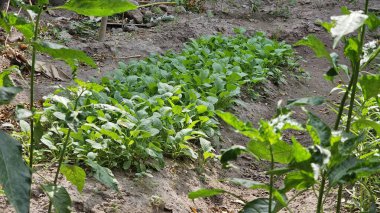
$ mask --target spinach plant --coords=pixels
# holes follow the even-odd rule
[[[236,36],[228,37],[220,35],[203,37],[193,40],[186,45],[181,53],[168,52],[163,55],[153,55],[144,60],[135,61],[128,64],[120,63],[119,68],[96,83],[88,83],[77,80],[77,85],[66,89],[60,89],[53,95],[47,97],[44,107],[42,125],[49,130],[42,137],[42,143],[48,147],[42,155],[55,157],[59,154],[57,150],[63,146],[59,138],[68,132],[68,119],[73,110],[65,105],[75,106],[77,90],[87,89],[86,93],[79,98],[77,112],[75,116],[75,131],[71,131],[68,160],[75,162],[95,159],[103,166],[128,170],[132,168],[140,172],[145,172],[148,168],[159,169],[164,166],[164,156],[178,157],[185,156],[200,162],[214,156],[211,141],[215,141],[214,147],[219,137],[218,124],[215,115],[215,109],[224,109],[235,103],[234,99],[239,95],[241,85],[248,83],[252,84],[262,82],[268,78],[275,82],[283,80],[282,73],[278,70],[281,66],[293,70],[297,68],[297,63],[290,45],[268,39],[262,32],[249,37],[245,36],[240,28]],[[194,150],[200,146],[203,151],[199,153]]]

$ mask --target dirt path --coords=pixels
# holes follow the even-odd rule
[[[250,11],[250,1],[242,0],[234,3],[226,13],[227,2],[216,5],[211,3],[206,7],[213,10],[214,17],[209,17],[205,14],[182,14],[174,21],[149,29],[139,29],[132,33],[127,33],[116,30],[110,32],[105,42],[96,42],[94,37],[69,40],[66,44],[71,47],[80,48],[96,58],[102,71],[90,70],[79,72],[79,77],[85,79],[98,78],[110,70],[117,68],[117,61],[126,61],[121,58],[139,55],[143,57],[151,53],[161,53],[167,50],[179,50],[188,39],[215,33],[232,34],[233,27],[246,27],[248,34],[257,31],[266,31],[270,37],[293,43],[309,33],[315,33],[327,43],[331,43],[329,36],[319,27],[314,24],[316,19],[327,20],[331,15],[339,13],[339,7],[334,0],[318,1],[300,0],[285,13],[288,18],[277,17],[269,14],[275,10],[273,6],[263,6],[262,11],[252,15]],[[69,189],[73,202],[73,212],[131,212],[135,213],[158,212],[236,212],[243,206],[233,197],[228,196],[192,201],[187,198],[187,193],[202,187],[216,187],[230,190],[246,199],[263,196],[266,192],[247,190],[216,181],[226,177],[236,177],[247,178],[258,181],[268,181],[268,177],[264,173],[266,165],[245,157],[238,160],[237,164],[239,168],[226,171],[221,169],[218,162],[208,162],[203,173],[198,173],[196,164],[188,161],[167,160],[167,166],[161,171],[152,173],[153,177],[136,178],[133,174],[129,174],[125,172],[115,172],[116,176],[120,183],[121,191],[117,193],[109,190],[89,177],[83,191],[80,195],[67,181],[61,179],[61,184]],[[267,84],[258,101],[253,101],[248,98],[244,99],[245,107],[237,106],[232,110],[243,119],[255,123],[262,118],[270,118],[274,111],[277,101],[281,99],[296,98],[311,96],[328,96],[334,85],[323,80],[323,75],[329,66],[325,61],[314,58],[310,50],[303,48],[295,48],[304,59],[302,66],[310,76],[308,79],[291,76],[287,76],[287,83],[279,86]],[[296,212],[311,212],[315,210],[316,199],[312,192],[304,194],[291,205]],[[33,190],[32,212],[45,212],[47,208],[47,199],[40,188],[34,185]],[[222,126],[222,147],[227,147],[234,144],[244,144],[246,139],[236,134],[228,127]],[[38,99],[49,93],[59,84],[68,84],[68,82],[57,82],[39,76],[37,89]],[[334,115],[325,108],[313,109],[320,113],[327,122],[331,123]],[[0,196],[0,212],[12,212],[8,204]],[[51,179],[53,168],[38,173],[46,178]],[[19,96],[17,101],[27,101],[27,91]],[[326,212],[331,212],[332,202],[328,199]],[[34,175],[37,183],[43,180],[39,175]],[[57,68],[63,68],[63,64],[57,63]]]

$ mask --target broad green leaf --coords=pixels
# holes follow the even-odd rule
[[[82,192],[85,182],[86,175],[85,171],[81,168],[77,166],[73,165],[69,165],[63,164],[60,170],[61,173],[65,176],[67,180],[77,187],[78,191],[81,192]]]
[[[237,185],[243,186],[250,189],[263,189],[268,191],[270,190],[270,186],[267,184],[262,183],[255,181],[245,179],[237,178],[230,178],[232,179],[228,179],[228,181]],[[286,206],[287,205],[285,200],[283,196],[281,195],[277,189],[273,188],[273,198],[275,198],[282,206]]]
[[[0,87],[12,87],[14,86],[13,82],[9,76],[11,74],[11,70],[4,70],[4,71],[0,73]]]
[[[255,156],[263,160],[269,161],[271,160],[270,147],[271,146],[272,146],[274,161],[278,163],[287,164],[292,160],[292,156],[293,150],[292,146],[281,140],[276,143],[272,144],[272,145],[269,143],[265,141],[255,140],[254,139],[247,144],[247,149]]]
[[[373,128],[376,132],[377,135],[380,136],[380,123],[376,122],[372,120],[365,119],[361,119],[356,121],[352,124],[353,126],[354,127],[355,127],[359,129],[369,128]]]
[[[366,14],[368,15],[368,19],[365,22],[365,23],[371,31],[373,31],[377,29],[380,25],[380,21],[379,17],[376,14],[372,13],[368,13],[370,14]]]
[[[13,81],[10,79],[9,75],[11,74],[11,70],[4,70],[4,71],[0,73],[0,105],[10,103],[12,99],[16,96],[16,94],[20,92],[22,89],[18,87],[14,87]]]
[[[367,100],[373,97],[377,97],[380,93],[380,74],[375,75],[371,75],[367,74],[368,75],[364,75],[360,78],[359,82],[362,89],[365,100]]]
[[[245,204],[245,205],[241,211],[239,212],[242,213],[264,213],[269,212],[269,199],[265,198],[259,198]],[[272,202],[272,208],[270,212],[273,212],[275,208],[275,202]]]
[[[0,105],[7,104],[9,104],[12,100],[18,93],[22,91],[22,88],[18,87],[0,87]]]
[[[222,73],[223,71],[223,67],[218,63],[213,63],[212,67],[213,67],[214,72],[218,73]]]
[[[55,186],[51,184],[47,185],[42,185],[42,187],[43,191],[47,194],[55,209],[55,212],[60,213],[70,213],[71,211],[71,199],[69,194],[66,189],[62,186]]]
[[[310,152],[297,141],[295,137],[292,137],[293,147],[293,158],[296,162],[300,162],[304,161],[309,160],[311,156]]]
[[[316,181],[314,178],[314,174],[303,171],[295,171],[287,174],[284,181],[284,188],[280,191],[285,192],[287,192],[293,189],[300,190],[306,189],[314,185]]]
[[[62,96],[55,95],[50,98],[50,99],[55,102],[56,102],[63,104],[67,109],[69,106],[70,101],[71,103],[70,99],[67,98]]]
[[[95,172],[94,177],[99,181],[105,185],[116,191],[118,191],[118,182],[114,176],[111,170],[107,168],[101,166],[95,162],[91,160],[86,160],[87,163],[94,171]]]
[[[323,97],[306,97],[308,98],[292,99],[288,100],[287,105],[288,106],[309,106],[307,105],[313,106],[322,105],[325,101],[326,99]]]
[[[15,114],[17,119],[20,120],[24,120],[30,118],[32,116],[32,112],[29,110],[22,108],[24,107],[16,106],[16,110]]]
[[[297,46],[306,46],[312,49],[317,57],[321,58],[323,57],[327,59],[331,62],[332,62],[332,59],[323,42],[314,35],[308,35],[308,36],[299,41],[294,45]]]
[[[85,16],[97,16],[101,17],[110,16],[131,10],[135,10],[139,7],[127,0],[70,0],[62,6],[56,7],[57,8],[69,10]]]
[[[329,147],[330,145],[331,134],[331,130],[328,125],[324,123],[321,119],[310,112],[307,112],[308,116],[307,127],[308,130],[310,135],[314,142],[314,144],[320,144],[324,147]]]
[[[68,47],[53,43],[47,42],[35,42],[34,45],[38,51],[48,54],[56,60],[61,60],[65,62],[69,65],[72,70],[76,70],[79,65],[79,63],[84,63],[94,68],[98,66],[96,64],[93,60],[93,59],[88,56],[82,51],[78,50],[70,49]]]
[[[247,151],[245,147],[243,146],[237,145],[235,145],[223,151],[222,155],[220,159],[221,163],[225,166],[227,165],[229,161],[236,160],[238,156]]]
[[[228,124],[233,127],[236,131],[250,138],[252,138],[256,137],[257,133],[257,130],[253,128],[251,124],[250,123],[246,123],[240,120],[235,116],[232,114],[228,112],[216,111],[216,114],[223,120]]]
[[[250,141],[247,145],[247,150],[252,153],[256,157],[264,160],[271,161],[271,153],[270,151],[272,147],[273,160],[278,163],[288,164],[292,160],[292,156],[293,150],[292,146],[281,139],[281,135],[277,133],[273,127],[267,122],[262,120],[260,123],[260,135]]]
[[[345,178],[350,178],[348,177],[352,175],[351,174],[350,170],[356,167],[360,161],[355,157],[351,157],[351,158],[343,160],[343,161],[335,166],[329,170],[328,179],[329,177],[329,184],[333,185],[333,186],[338,183],[344,183],[346,182]]]
[[[198,113],[201,114],[207,111],[207,106],[203,105],[198,105],[196,108]]]
[[[26,165],[23,159],[21,151],[22,148],[20,143],[5,133],[1,131],[0,132],[0,183],[7,197],[10,202],[14,207],[18,213],[29,212],[29,205],[30,188],[31,174],[29,169]]]
[[[332,16],[331,19],[335,22],[335,26],[331,29],[331,33],[334,40],[333,48],[335,48],[337,44],[343,36],[347,35],[353,32],[364,24],[365,20],[369,17],[367,15],[363,14],[363,11],[352,11],[350,14],[346,15],[336,16]]]
[[[22,17],[16,15],[12,13],[4,14],[4,12],[2,11],[0,11],[0,26],[5,29],[9,34],[11,27],[14,27],[19,31],[25,36],[25,38],[29,40],[33,38],[34,34],[34,25],[33,23],[28,21]]]
[[[219,195],[225,192],[224,190],[220,189],[199,189],[201,190],[194,191],[189,193],[188,195],[189,199],[193,199],[192,200],[199,198],[202,198],[214,196]]]
[[[35,120],[34,125],[34,136],[33,134],[34,143],[37,145],[39,145],[41,141],[41,139],[44,133],[43,128],[43,126],[41,124],[40,118],[39,118]]]

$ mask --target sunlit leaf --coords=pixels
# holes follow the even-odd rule
[[[111,16],[120,13],[125,12],[130,10],[134,10],[138,8],[138,6],[134,4],[127,0],[70,0],[62,6],[56,7],[57,8],[64,9],[76,12],[76,13],[87,16]]]
[[[380,21],[379,17],[376,14],[372,13],[368,13],[370,14],[366,14],[368,15],[368,19],[365,22],[365,23],[368,27],[369,29],[373,31],[377,29],[380,25]]]
[[[199,198],[202,198],[214,196],[219,195],[225,192],[224,190],[220,189],[199,189],[201,190],[194,191],[189,193],[188,195],[189,199],[193,199],[192,200]]]
[[[371,128],[375,130],[377,135],[380,136],[380,123],[377,122],[372,120],[365,119],[361,119],[356,121],[351,124],[358,129]]]
[[[257,130],[253,128],[251,124],[250,123],[246,123],[242,121],[232,114],[228,112],[216,111],[216,114],[228,124],[233,127],[236,131],[248,137],[253,138],[257,135]]]
[[[299,46],[306,46],[312,49],[317,57],[321,58],[323,57],[327,59],[331,62],[332,62],[332,59],[329,52],[327,50],[324,43],[314,35],[308,35],[308,36],[299,41],[294,45]]]
[[[353,32],[364,24],[365,20],[369,17],[367,15],[363,14],[363,11],[352,11],[350,14],[346,15],[337,16],[333,16],[332,15],[331,20],[335,21],[335,26],[331,29],[331,33],[334,40],[333,48],[335,48],[337,44],[343,36],[344,36]]]
[[[369,75],[364,75],[360,78],[359,82],[361,87],[363,91],[364,98],[367,100],[373,97],[377,97],[380,93],[380,74],[375,75],[371,75],[367,74]]]
[[[316,181],[314,178],[314,177],[313,173],[301,171],[296,171],[287,174],[284,181],[284,185],[285,185],[282,191],[287,192],[293,189],[297,190],[301,190],[306,189],[312,186]]]
[[[0,26],[8,32],[10,32],[11,27],[14,27],[24,35],[26,39],[30,40],[34,35],[34,24],[28,21],[22,17],[12,13],[5,14],[5,12],[1,11],[0,14]]]
[[[85,182],[86,175],[85,171],[81,168],[77,166],[73,165],[69,165],[63,164],[61,167],[60,172],[65,176],[67,180],[77,187],[78,191],[81,192],[82,192]]]

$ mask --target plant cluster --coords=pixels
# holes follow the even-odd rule
[[[135,61],[128,64],[120,63],[120,67],[96,83],[88,83],[77,80],[77,86],[60,89],[46,99],[43,112],[40,112],[42,126],[49,128],[40,141],[48,147],[42,154],[51,153],[53,157],[57,157],[63,145],[61,138],[71,130],[67,151],[70,162],[86,161],[88,159],[96,160],[101,165],[111,168],[121,168],[128,170],[131,166],[141,172],[146,171],[147,167],[159,169],[164,165],[163,155],[175,157],[186,156],[194,159],[201,158],[205,160],[214,156],[210,139],[217,142],[219,134],[218,122],[215,116],[215,109],[224,109],[231,105],[240,93],[241,86],[246,83],[257,83],[269,78],[276,82],[282,81],[282,72],[280,68],[294,69],[297,65],[291,45],[267,39],[262,32],[250,37],[244,36],[241,30],[237,30],[237,35],[232,38],[220,35],[201,37],[186,44],[181,53],[168,52],[163,55],[153,55],[144,60]],[[199,144],[202,151],[200,157],[195,149]]]
[[[333,80],[342,71],[346,73],[349,78],[349,84],[338,88],[344,88],[341,102],[338,106],[336,122],[332,129],[318,117],[305,108],[309,105],[322,105],[326,100],[322,97],[303,98],[296,100],[289,100],[285,106],[279,104],[276,116],[269,121],[261,120],[258,128],[254,128],[252,124],[244,122],[229,113],[218,111],[218,116],[240,133],[249,138],[250,142],[245,146],[236,145],[223,151],[220,160],[224,166],[229,166],[229,161],[234,160],[241,154],[248,154],[256,158],[270,163],[270,169],[266,172],[270,177],[269,183],[263,183],[252,180],[234,178],[224,180],[251,189],[263,189],[269,192],[269,198],[258,198],[251,201],[242,200],[246,203],[241,212],[277,212],[284,208],[292,212],[288,205],[293,199],[306,190],[318,188],[316,212],[323,213],[323,205],[327,196],[333,188],[338,188],[336,203],[336,212],[340,212],[342,196],[344,186],[353,186],[354,190],[350,191],[355,204],[353,209],[362,212],[378,212],[378,177],[380,173],[379,148],[380,125],[379,118],[380,76],[375,69],[373,74],[367,70],[380,52],[380,47],[377,43],[369,52],[365,44],[366,29],[377,30],[380,25],[380,19],[374,14],[368,13],[368,0],[366,0],[364,11],[350,11],[346,8],[342,8],[343,15],[331,17],[332,23],[321,23],[334,39],[333,48],[335,48],[342,39],[344,44],[344,55],[349,61],[351,66],[340,64],[336,53],[329,53],[322,42],[315,35],[309,35],[295,44],[309,47],[315,52],[316,56],[327,59],[332,65],[324,77],[328,80]],[[227,193],[241,199],[238,195],[222,189],[201,189],[188,194],[190,199],[195,199],[201,197],[207,197]],[[289,138],[289,131],[296,132],[300,131],[307,133],[312,141],[312,145],[308,147],[303,146],[296,138],[296,133]],[[293,108],[300,105],[308,118],[306,123],[300,123],[292,119]],[[285,193],[295,189],[299,191],[294,197],[288,198]],[[280,187],[276,187],[279,177],[281,177]],[[357,36],[351,34],[359,29]]]
[[[71,67],[73,76],[76,76],[76,72],[80,63],[95,67],[95,62],[83,52],[78,50],[70,49],[64,46],[44,41],[40,39],[40,27],[41,15],[47,8],[50,1],[46,0],[30,1],[28,5],[24,1],[18,0],[9,0],[7,3],[24,11],[30,16],[28,18],[6,11],[0,11],[0,26],[5,32],[10,33],[15,29],[22,33],[25,39],[24,44],[25,48],[31,47],[32,57],[30,79],[30,110],[19,108],[16,115],[20,121],[21,127],[29,133],[29,140],[24,143],[28,145],[24,147],[16,140],[4,132],[0,131],[0,184],[10,203],[14,206],[16,211],[22,213],[28,213],[30,208],[32,176],[34,162],[34,154],[36,145],[39,145],[43,133],[43,129],[40,121],[41,116],[37,114],[34,105],[34,92],[37,52],[46,54],[57,60],[63,61]],[[63,139],[64,143],[62,148],[59,152],[58,161],[58,166],[53,183],[46,182],[40,185],[50,200],[48,210],[49,213],[54,209],[57,212],[70,212],[71,206],[71,200],[69,195],[65,188],[57,184],[59,174],[61,173],[81,191],[85,181],[86,174],[82,168],[75,165],[68,165],[63,162],[71,131],[70,129]],[[138,7],[126,0],[83,0],[79,1],[71,0],[59,8],[73,11],[83,15],[94,16],[107,16],[130,10],[137,9]],[[10,103],[17,93],[21,91],[21,88],[15,86],[9,75],[15,69],[12,67],[0,74],[0,105]],[[93,169],[95,178],[104,184],[116,190],[118,189],[117,182],[110,170],[89,159],[85,163]],[[23,147],[28,159],[29,167],[26,165],[21,152]],[[7,42],[5,42],[6,47],[13,48],[8,46]],[[29,124],[25,121],[29,119]]]

